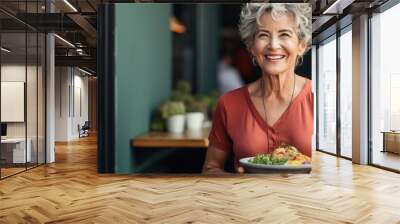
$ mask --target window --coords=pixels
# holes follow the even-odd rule
[[[352,158],[352,36],[351,25],[345,29],[340,37],[340,136],[340,154],[345,157]]]
[[[336,94],[336,42],[336,36],[333,36],[324,43],[320,44],[318,50],[318,88],[317,92],[318,96],[318,149],[324,151],[336,154]]]
[[[400,94],[400,64],[398,60],[398,53],[400,50],[400,45],[397,43],[400,38],[400,34],[396,28],[400,19],[400,5],[397,5],[381,13],[374,15],[371,19],[371,27],[372,31],[371,42],[371,97],[370,101],[371,107],[371,117],[372,157],[372,164],[379,165],[393,169],[400,170],[400,155],[395,153],[400,153],[400,133],[392,132],[400,130],[400,102],[398,98]]]

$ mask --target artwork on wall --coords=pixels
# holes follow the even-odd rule
[[[24,122],[24,111],[25,91],[25,82],[1,82],[1,122]]]

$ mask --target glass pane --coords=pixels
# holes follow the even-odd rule
[[[35,13],[43,13],[45,9],[45,0],[39,1],[1,1],[0,7],[10,12],[20,19],[20,20],[8,16],[7,14],[0,12],[1,56],[1,86],[2,102],[1,107],[2,135],[2,139],[0,151],[0,168],[2,178],[34,166],[45,161],[44,141],[45,125],[45,77],[44,73],[45,57],[45,35],[41,34],[31,26],[26,26],[23,20],[28,19],[30,24],[35,24],[39,21],[34,21],[37,17],[29,15]],[[27,18],[24,13],[29,13]]]
[[[37,165],[37,156],[38,158],[37,149],[37,131],[38,133],[37,117],[38,113],[37,112],[38,108],[37,107],[38,87],[37,89],[38,71],[37,65],[38,61],[38,56],[37,58],[38,51],[37,47],[38,43],[38,37],[36,32],[27,32],[28,44],[28,51],[27,60],[28,58],[27,67],[27,83],[26,81],[27,89],[27,97],[26,101],[27,105],[27,141],[29,145],[31,153],[27,164],[28,168],[33,167]]]
[[[2,177],[8,176],[16,173],[25,170],[26,161],[30,159],[29,145],[27,152],[26,147],[26,137],[25,102],[26,80],[26,35],[24,31],[19,33],[1,33],[1,47],[8,50],[1,50],[1,118],[3,129],[1,144],[1,171]]]
[[[341,130],[341,155],[347,157],[352,158],[352,34],[351,30],[340,37],[340,60],[341,66],[340,93],[340,108]]]
[[[28,169],[29,168],[37,166],[38,154],[37,132],[38,132],[38,91],[37,85],[38,85],[38,44],[38,33],[34,30],[28,29],[27,32],[27,84],[27,109],[27,141],[31,152],[30,156],[31,156],[30,160],[27,164]],[[34,2],[27,2],[26,12],[31,14],[39,12],[38,4],[35,0]],[[31,18],[31,23],[37,23],[37,17]]]
[[[380,14],[375,15],[371,20],[372,30],[372,66],[372,78],[371,82],[372,92],[372,98],[371,102],[372,106],[371,118],[372,122],[371,129],[372,127],[372,163],[387,167],[394,169],[400,170],[400,106],[398,98],[400,94],[400,64],[398,61],[398,53],[400,50],[400,45],[396,44],[400,38],[400,34],[397,30],[392,28],[398,26],[397,24],[400,19],[400,5],[397,5],[392,8]]]
[[[336,41],[334,37],[333,40],[325,44],[319,46],[318,51],[318,93],[317,91],[318,97],[318,146],[320,150],[322,150],[333,153],[336,153]]]

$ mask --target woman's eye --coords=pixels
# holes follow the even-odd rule
[[[259,37],[264,37],[264,38],[269,36],[265,33],[261,33],[260,32]]]
[[[290,34],[286,33],[282,33],[284,34],[281,34],[281,36],[286,37],[290,37]]]

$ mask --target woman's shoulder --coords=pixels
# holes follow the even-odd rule
[[[231,107],[237,105],[243,105],[246,99],[247,89],[247,85],[245,85],[241,87],[227,92],[220,96],[219,99],[219,103],[223,104],[224,106]]]
[[[297,102],[312,102],[313,100],[312,85],[311,87],[312,82],[310,79],[297,75],[296,76],[296,81],[295,100]]]
[[[245,97],[245,91],[247,91],[247,85],[241,87],[227,92],[220,96],[220,100],[227,101],[234,101]]]
[[[296,89],[298,89],[298,93],[305,92],[308,94],[312,93],[312,80],[309,79],[303,76],[297,75],[296,76],[297,84],[298,82]]]
[[[298,81],[300,86],[304,87],[308,87],[309,84],[311,86],[312,81],[309,79],[301,75],[296,74],[296,78]]]

